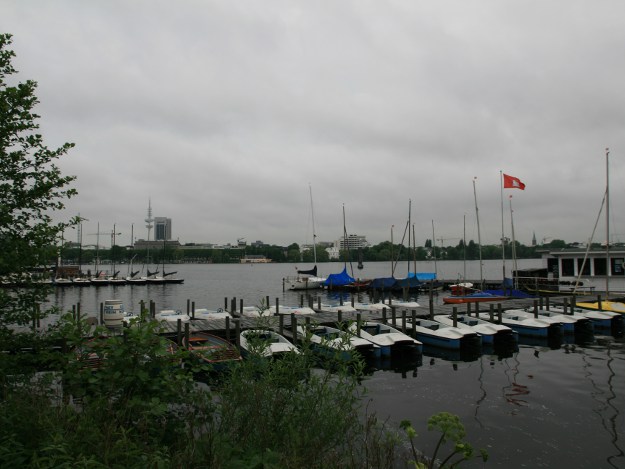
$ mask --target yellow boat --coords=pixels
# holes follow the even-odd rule
[[[625,303],[621,302],[607,301],[601,301],[601,305],[599,305],[599,302],[584,302],[576,303],[577,307],[594,310],[608,311],[618,313],[625,313]]]

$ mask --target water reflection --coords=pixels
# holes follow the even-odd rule
[[[615,452],[607,456],[606,461],[610,466],[615,468],[622,467],[622,459],[625,455],[622,447],[619,441],[619,432],[617,426],[620,414],[620,410],[615,403],[617,395],[614,389],[614,379],[616,375],[614,368],[615,359],[613,353],[612,347],[608,345],[606,352],[607,359],[600,356],[592,356],[593,349],[580,349],[583,363],[584,375],[590,383],[592,387],[591,397],[597,404],[591,411],[601,419],[601,425],[608,435]],[[604,373],[593,373],[593,370],[603,361],[605,361],[605,370],[599,371],[607,371],[607,377],[604,385],[599,381]]]

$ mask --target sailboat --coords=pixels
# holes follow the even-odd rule
[[[356,282],[356,279],[353,277],[353,266],[351,270],[352,274],[351,276],[347,271],[347,260],[349,256],[349,246],[347,240],[347,234],[345,218],[345,208],[343,204],[343,209],[344,247],[347,253],[344,259],[344,269],[339,273],[329,275],[322,285],[329,289],[337,289],[366,288],[370,282]],[[351,268],[351,261],[350,266]]]
[[[147,283],[156,284],[180,284],[184,282],[183,278],[174,277],[177,272],[178,271],[168,272],[165,271],[165,253],[166,241],[164,238],[163,243],[162,268],[162,276],[156,275],[158,271],[152,274],[148,271]]]
[[[494,294],[487,292],[481,290],[483,283],[483,266],[481,246],[481,238],[479,218],[479,211],[477,202],[476,187],[476,177],[473,180],[473,187],[477,227],[480,276],[480,288],[475,288],[473,284],[469,282],[463,282],[450,286],[451,295],[443,298],[444,304],[454,304],[496,301],[502,301],[508,298],[502,295]]]
[[[312,192],[311,186],[309,184],[310,203],[312,219],[313,241],[313,249],[314,267],[307,270],[297,270],[297,276],[293,277],[289,277],[285,279],[287,285],[289,290],[309,290],[322,288],[322,284],[327,278],[318,276],[317,265],[316,238]]]
[[[609,204],[609,149],[606,147],[606,183],[605,198],[606,216],[606,242],[605,261],[606,265],[605,280],[605,293],[606,299],[602,301],[592,302],[579,302],[576,306],[586,309],[615,312],[616,313],[625,313],[625,303],[622,302],[610,301],[610,280],[613,261],[610,256],[610,245]],[[584,266],[588,260],[588,251],[587,251],[580,269],[580,273],[576,281],[575,289],[577,289],[581,275],[584,270]]]

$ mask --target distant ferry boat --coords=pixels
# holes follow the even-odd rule
[[[247,255],[242,258],[241,257],[240,263],[244,264],[261,263],[270,263],[273,261],[272,260],[265,257],[266,256],[258,255]]]

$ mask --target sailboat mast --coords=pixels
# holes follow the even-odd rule
[[[606,148],[606,300],[610,299],[609,298],[609,278],[611,273],[610,252],[610,232],[609,219],[610,215],[609,204],[609,148]]]
[[[411,224],[411,199],[409,199],[409,206],[408,227],[408,247],[409,251],[407,252],[410,252],[411,246],[411,234],[410,230]],[[406,276],[408,279],[410,272],[410,255],[408,255],[407,270],[407,276]]]
[[[475,205],[476,216],[478,235],[478,247],[480,267],[480,289],[483,285],[483,270],[482,259],[481,242],[481,238],[479,218],[479,213],[477,201],[476,190],[476,181],[477,177],[474,177],[473,181],[473,185]]]
[[[501,238],[502,256],[503,282],[505,282],[506,274],[506,270],[505,259],[506,261],[505,252],[505,243],[504,220],[504,212],[503,189],[503,174],[500,169],[500,181],[501,203]]]
[[[315,226],[314,209],[313,204],[312,189],[310,183],[309,186],[310,201],[311,211],[312,222],[313,236],[313,250],[314,260],[315,266],[317,262],[316,247],[316,235]]]
[[[437,265],[436,246],[435,237],[434,224],[434,220],[432,220],[432,249],[434,260],[435,274],[436,278],[438,278]]]

